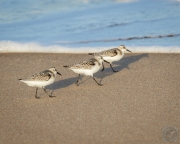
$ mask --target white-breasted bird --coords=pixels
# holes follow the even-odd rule
[[[37,96],[38,87],[39,88],[43,88],[43,90],[47,93],[49,97],[54,97],[56,96],[49,95],[45,88],[45,86],[49,85],[53,83],[54,83],[56,75],[57,74],[61,75],[54,67],[52,68],[51,68],[47,70],[45,70],[37,74],[35,74],[27,78],[23,79],[19,79],[19,81],[20,81],[27,84],[27,85],[32,87],[36,87],[36,91],[35,96],[37,98],[41,98]]]
[[[78,74],[79,74],[78,78],[75,84],[77,84],[78,87],[79,83],[80,75],[91,76],[98,85],[102,86],[102,84],[98,83],[94,77],[93,74],[99,71],[102,66],[103,59],[101,58],[103,57],[96,55],[98,56],[96,56],[93,58],[87,61],[83,61],[79,63],[67,66],[63,66],[66,68],[67,68],[71,69],[74,72]]]
[[[118,61],[124,56],[124,52],[127,51],[131,52],[131,51],[127,49],[124,45],[122,45],[117,48],[110,49],[97,53],[89,53],[89,55],[93,55],[97,54],[101,56],[104,60],[105,62],[109,63],[111,68],[114,72],[118,72],[119,71],[115,71],[112,66],[112,63],[116,61]],[[102,72],[104,70],[103,68]]]

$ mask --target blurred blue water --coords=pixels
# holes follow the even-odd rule
[[[0,41],[11,41],[21,43],[27,43],[31,42],[38,43],[45,46],[58,45],[60,46],[77,48],[82,47],[106,47],[117,46],[123,44],[129,46],[135,45],[136,46],[180,46],[180,2],[173,0],[141,0],[126,2],[116,2],[119,0],[39,0],[35,1],[25,0],[11,0],[0,2]]]

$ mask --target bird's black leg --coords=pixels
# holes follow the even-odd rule
[[[41,98],[37,96],[38,86],[36,89],[35,97],[38,99],[39,99]]]
[[[105,62],[110,64],[110,66],[114,73],[115,72],[119,72],[115,70],[114,70],[110,62],[109,62],[105,60],[104,59]]]
[[[105,60],[103,61],[110,64],[111,63],[107,61]]]
[[[49,95],[45,88],[43,88],[43,89],[48,96],[52,98],[53,97],[57,97],[55,96]]]
[[[92,77],[97,84],[101,86],[103,85],[99,83],[98,83],[96,79],[93,77]]]
[[[102,65],[103,67],[101,71],[105,70],[104,69],[104,63],[102,61]]]
[[[75,83],[78,87],[79,86],[79,82],[78,84],[80,77],[80,73],[77,80]]]
[[[114,70],[111,64],[110,63],[111,68],[113,71],[114,72],[119,72],[115,70]]]

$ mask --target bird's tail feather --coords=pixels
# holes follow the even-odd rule
[[[95,55],[95,53],[88,53],[88,55]]]
[[[62,67],[68,68],[70,67],[66,65]]]

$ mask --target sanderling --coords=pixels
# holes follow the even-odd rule
[[[124,52],[127,51],[131,52],[130,50],[126,49],[127,48],[123,45],[122,45],[117,48],[115,48],[107,50],[97,53],[99,55],[102,57],[103,57],[104,61],[110,64],[111,67],[114,72],[118,72],[119,71],[115,71],[112,66],[112,62],[118,61],[124,56]],[[96,53],[89,53],[89,55],[93,55]],[[103,68],[102,72],[104,70]]]
[[[80,75],[82,75],[91,76],[98,85],[102,86],[102,84],[98,83],[94,77],[93,74],[99,71],[102,66],[102,64],[103,60],[101,56],[95,56],[95,57],[91,59],[88,61],[83,61],[77,64],[75,64],[68,66],[63,66],[70,69],[76,73],[78,73],[79,75],[77,80],[75,84],[77,84],[77,86],[80,84],[78,83],[80,78]]]
[[[25,83],[29,86],[34,87],[36,87],[36,91],[35,96],[37,98],[41,98],[37,96],[38,87],[39,88],[43,88],[43,90],[47,93],[49,97],[54,97],[56,96],[49,95],[47,91],[45,90],[45,86],[49,85],[53,83],[54,83],[54,82],[56,75],[57,74],[61,75],[55,68],[51,68],[47,70],[45,70],[43,71],[38,74],[32,75],[32,76],[25,79],[19,79],[20,81]]]

